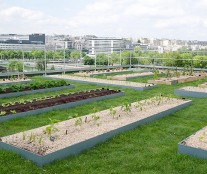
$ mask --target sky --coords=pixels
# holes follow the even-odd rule
[[[136,37],[165,38],[173,39],[194,40],[207,40],[207,0],[0,0],[0,33],[6,34],[9,33],[25,34],[36,33],[44,33],[48,35],[55,34],[64,34],[80,36],[83,35],[94,35],[102,37]]]

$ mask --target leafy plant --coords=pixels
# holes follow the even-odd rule
[[[81,117],[79,117],[75,119],[75,121],[74,125],[77,126],[81,126],[83,122]]]
[[[123,105],[121,107],[122,110],[128,113],[129,112],[131,112],[131,103],[127,102],[129,101],[124,101]]]
[[[57,131],[59,130],[55,127],[55,123],[61,122],[58,120],[49,118],[50,122],[49,126],[47,126],[45,130],[46,132],[49,136],[50,137],[51,137],[53,132]]]
[[[114,119],[115,117],[115,116],[117,112],[115,109],[114,110],[112,106],[110,109],[110,114]]]

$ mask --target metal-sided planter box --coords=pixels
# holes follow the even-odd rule
[[[65,86],[57,87],[49,88],[41,89],[33,90],[18,92],[14,92],[6,94],[0,94],[0,98],[8,98],[20,96],[29,94],[33,94],[47,92],[62,90],[67,89],[73,88],[76,86],[72,85],[67,85],[69,86]]]
[[[175,95],[180,96],[192,97],[197,98],[207,98],[207,93],[205,92],[189,91],[191,90],[187,91],[189,90],[185,90],[181,88],[182,89],[175,89],[174,92]]]
[[[190,136],[184,140],[179,143],[178,144],[178,152],[179,154],[183,154],[198,158],[202,159],[207,160],[207,150],[200,148],[190,146],[186,144],[186,142],[190,137],[195,135],[198,132],[203,130],[204,128],[198,131],[194,134]]]
[[[145,84],[147,85],[142,87],[140,86],[141,87],[135,86],[133,86],[127,85],[127,81],[125,85],[121,84],[112,84],[101,82],[86,81],[82,80],[74,79],[64,79],[63,77],[64,80],[69,81],[81,83],[92,84],[94,84],[102,86],[112,86],[116,87],[125,88],[137,90],[142,91],[155,88],[157,86],[153,84],[154,85],[150,84]],[[47,76],[43,76],[46,78],[53,79],[61,79],[59,78],[51,77]],[[133,83],[135,83],[134,81]]]
[[[2,85],[3,86],[8,85],[19,84],[19,83],[23,84],[27,83],[31,81],[29,78],[28,80],[16,81],[7,82],[3,83],[0,83],[0,87]]]
[[[144,73],[139,73],[129,74],[125,75],[127,74],[122,75],[108,76],[107,75],[107,79],[122,80],[129,80],[135,78],[144,77],[148,76],[152,76],[155,75],[151,72],[142,72]]]
[[[171,79],[167,80],[166,78],[166,80],[162,79],[155,79],[153,80],[148,80],[148,83],[160,84],[169,85],[177,84],[179,82],[177,80]]]
[[[109,139],[120,133],[131,130],[141,125],[146,124],[153,121],[164,117],[177,111],[190,105],[192,101],[188,101],[184,103],[177,106],[175,106],[169,109],[155,114],[143,119],[134,122],[123,126],[112,130],[94,137],[85,140],[73,145],[67,147],[48,154],[42,156],[25,150],[11,145],[3,142],[0,142],[0,148],[3,149],[7,150],[12,151],[23,156],[25,158],[32,161],[37,165],[41,167],[46,164],[53,162],[53,161],[62,159],[67,157],[73,155],[77,154],[83,151],[91,148],[100,143],[104,142]]]
[[[104,96],[97,97],[93,98],[85,99],[80,101],[67,103],[65,104],[57,105],[40,109],[33,110],[25,112],[18,113],[4,116],[0,116],[0,121],[5,122],[16,118],[20,118],[34,115],[47,112],[54,110],[66,109],[81,105],[92,102],[97,101],[99,101],[104,99],[108,99],[117,97],[125,95],[124,94],[124,92],[121,92],[117,93]]]

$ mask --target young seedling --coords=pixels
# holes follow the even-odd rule
[[[126,101],[125,101],[121,107],[122,110],[128,113],[131,112],[131,103],[130,103]]]
[[[114,110],[112,106],[110,109],[110,114],[113,118],[114,119],[116,115],[117,111],[115,109]]]
[[[12,114],[16,114],[16,111],[15,110],[11,110],[10,111]]]
[[[59,130],[55,127],[55,123],[61,122],[58,120],[49,118],[50,122],[49,126],[47,126],[45,130],[47,134],[48,134],[50,139],[51,139],[52,135],[52,133],[57,131]]]
[[[77,126],[81,126],[83,121],[82,122],[82,118],[79,117],[75,119],[75,121],[74,125]]]
[[[0,116],[2,116],[6,115],[6,111],[1,111],[0,114]]]

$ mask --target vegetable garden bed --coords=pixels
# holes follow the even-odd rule
[[[185,96],[199,98],[207,98],[207,88],[202,88],[198,87],[188,86],[189,87],[184,87],[179,89],[175,89],[174,94],[178,96]]]
[[[116,97],[124,95],[124,93],[118,90],[112,90],[101,88],[103,89],[98,89],[89,91],[79,92],[72,94],[63,94],[55,96],[51,96],[43,98],[35,99],[29,101],[29,100],[26,101],[22,100],[18,102],[12,103],[8,103],[0,105],[0,121],[4,122],[12,119],[17,118],[29,116],[36,114],[47,112],[53,110],[70,108],[76,106],[95,101],[98,101],[104,99]]]
[[[203,159],[207,160],[207,127],[204,127],[204,128],[198,131],[194,134],[190,136],[184,140],[179,143],[178,146],[178,153],[183,154],[189,155],[195,157],[202,159]]]
[[[102,70],[94,71],[90,71],[82,72],[74,73],[74,75],[78,76],[87,77],[91,77],[99,75],[102,75],[114,73],[130,72],[131,70],[126,69],[128,70],[118,69],[113,69],[111,70],[104,70],[100,71]]]
[[[196,74],[192,75],[189,75],[176,77],[168,78],[162,78],[150,80],[148,80],[148,83],[159,84],[171,85],[179,83],[182,83],[194,81],[205,78],[206,76],[206,74]]]
[[[64,75],[51,75],[49,76],[45,76],[46,78],[59,79],[63,79],[76,82],[92,84],[108,86],[114,86],[124,88],[128,88],[142,91],[156,87],[156,85],[152,84],[139,83],[135,82],[124,81],[112,80],[101,79],[85,77],[80,77]]]
[[[97,112],[95,108],[93,113],[88,115],[71,119],[63,122],[55,123],[56,121],[52,119],[50,125],[4,137],[1,137],[0,148],[12,151],[23,156],[25,158],[34,161],[38,166],[42,166],[55,160],[65,158],[65,157],[79,153],[94,146],[99,143],[103,142],[112,137],[120,133],[136,128],[136,127],[153,121],[173,113],[191,104],[191,101],[186,101],[179,99],[175,99],[159,96],[150,99],[136,102],[131,104],[125,101],[122,106],[112,108],[99,112]]]
[[[0,98],[7,98],[24,95],[29,94],[39,93],[53,91],[61,90],[65,89],[74,88],[74,85],[72,85],[68,83],[64,80],[48,80],[50,81],[46,81],[40,82],[42,81],[37,81],[31,82],[25,85],[26,84],[18,84],[6,87],[0,87]]]
[[[207,81],[206,83],[198,85],[198,87],[205,88],[207,88]]]
[[[107,76],[107,79],[120,80],[129,80],[130,79],[140,77],[151,76],[155,75],[151,72],[140,72],[142,73],[127,74],[119,75],[111,76]]]

